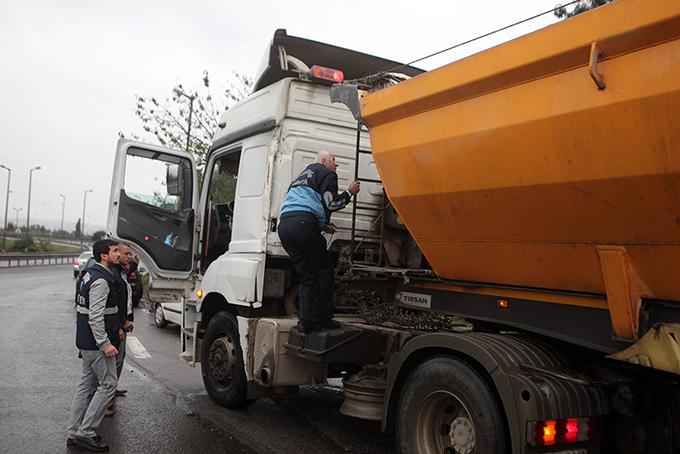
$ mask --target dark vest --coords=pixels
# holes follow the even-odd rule
[[[127,284],[122,276],[122,269],[119,265],[115,265],[111,270],[114,276],[117,288],[118,300],[118,309],[119,307],[118,315],[120,319],[122,325],[127,319],[127,299],[128,297]]]
[[[120,319],[118,314],[119,296],[118,286],[115,277],[109,272],[96,265],[90,268],[83,278],[78,292],[77,317],[76,345],[79,349],[86,350],[99,350],[89,324],[89,298],[90,288],[93,283],[100,278],[105,280],[109,288],[109,292],[106,303],[106,308],[104,314],[105,331],[110,341],[114,346],[118,347],[120,343],[119,332],[121,325]]]

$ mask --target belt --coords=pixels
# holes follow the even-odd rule
[[[306,218],[316,221],[314,222],[318,222],[318,221],[317,217],[313,214],[305,211],[290,211],[292,212],[288,212],[281,214],[280,218],[281,220],[297,218]]]

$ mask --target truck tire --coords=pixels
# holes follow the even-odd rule
[[[254,402],[254,400],[246,398],[247,388],[247,381],[244,367],[242,350],[240,344],[237,320],[229,312],[218,312],[209,322],[202,345],[201,360],[201,368],[204,385],[211,399],[218,404],[227,408],[242,408]]]
[[[451,357],[442,356],[429,359],[413,370],[402,388],[396,424],[397,443],[400,454],[443,454],[498,453],[506,452],[506,438],[503,420],[496,402],[484,381],[474,370],[461,361]]]

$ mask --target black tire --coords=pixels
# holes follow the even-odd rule
[[[504,425],[499,408],[491,392],[479,374],[463,362],[451,357],[441,356],[429,359],[414,369],[407,379],[401,393],[396,425],[397,444],[400,454],[483,453],[506,453],[506,437]]]
[[[161,328],[165,328],[168,324],[164,316],[164,312],[163,311],[162,306],[159,302],[155,304],[154,313],[154,322],[157,327]]]
[[[242,408],[253,403],[254,399],[247,399],[247,382],[243,360],[243,356],[239,338],[238,325],[234,316],[227,312],[219,312],[210,320],[202,343],[201,362],[201,368],[204,385],[212,400],[222,406],[233,409]]]

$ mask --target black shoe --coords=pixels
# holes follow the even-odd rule
[[[331,319],[328,319],[317,322],[317,326],[321,328],[322,329],[328,330],[339,329],[341,328],[341,324]]]
[[[126,395],[128,391],[125,389],[116,389],[115,392],[115,397],[122,397]]]
[[[73,440],[76,445],[84,448],[91,451],[96,452],[109,452],[109,446],[103,443],[100,438],[98,441],[95,437],[84,437],[76,435]]]
[[[314,323],[298,321],[297,326],[297,330],[305,334],[308,334],[314,331],[318,331],[320,328]]]
[[[66,444],[68,448],[69,447],[77,446],[77,445],[74,440],[74,438],[68,437],[67,436],[67,440]],[[95,441],[100,442],[101,442],[101,436],[97,435],[94,438]]]

